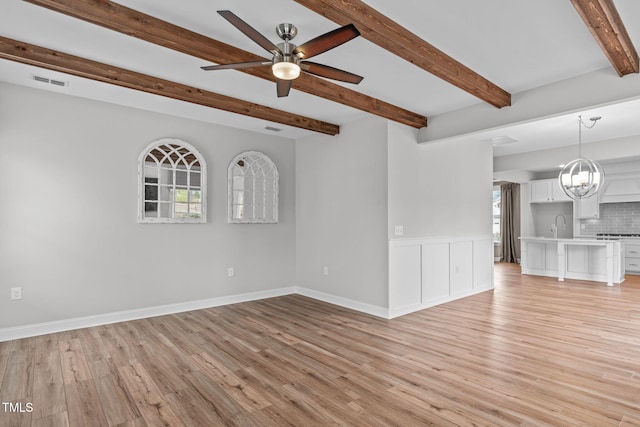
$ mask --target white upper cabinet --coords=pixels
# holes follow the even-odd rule
[[[572,200],[565,194],[559,186],[558,179],[554,178],[555,179],[549,179],[533,181],[530,182],[530,202],[533,203],[568,202]]]
[[[574,210],[576,219],[588,219],[599,218],[599,194],[596,194],[590,197],[582,199],[578,199],[574,201]]]

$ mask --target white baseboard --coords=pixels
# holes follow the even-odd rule
[[[489,284],[489,285],[484,286],[463,292],[453,295],[431,300],[424,303],[401,308],[400,309],[390,310],[388,318],[391,319],[422,310],[445,303],[450,302],[487,291],[494,289],[493,285]]]
[[[278,289],[193,301],[116,312],[61,320],[0,329],[0,342],[65,331],[152,317],[208,308],[293,294],[298,294],[332,304],[384,318],[389,318],[388,310],[382,307],[371,305],[357,301],[304,288],[296,287],[287,287]]]
[[[290,287],[272,290],[249,293],[192,301],[143,308],[61,320],[0,329],[0,342],[46,334],[108,324],[177,313],[250,301],[287,295],[296,293],[296,287]]]
[[[386,319],[389,318],[388,309],[383,307],[373,305],[325,293],[302,287],[296,287],[296,293],[305,296],[318,300],[368,314]]]
[[[394,318],[459,298],[492,289],[492,286],[467,292],[463,295],[457,295],[453,298],[445,298],[440,301],[434,301],[424,304],[414,305],[390,311],[386,308],[306,288],[293,286],[285,288],[193,301],[102,314],[27,325],[0,329],[0,342],[96,326],[140,319],[214,307],[257,300],[293,294],[297,294],[385,319]]]
[[[409,314],[414,312],[419,311],[427,306],[424,304],[413,304],[411,305],[397,308],[389,309],[387,319],[391,319]],[[438,305],[434,303],[433,305]]]

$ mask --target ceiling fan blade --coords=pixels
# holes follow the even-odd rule
[[[272,54],[281,54],[280,50],[277,46],[264,36],[240,18],[232,12],[228,10],[221,10],[216,12],[219,14],[257,44]]]
[[[342,27],[319,36],[299,46],[294,50],[294,54],[298,55],[302,59],[307,59],[336,47],[360,35],[360,33],[353,24],[349,24]]]
[[[280,97],[284,97],[288,96],[289,93],[292,86],[292,80],[287,80],[277,79],[277,96]]]
[[[253,61],[249,62],[245,62],[228,64],[214,65],[200,67],[206,71],[216,70],[233,69],[240,69],[256,67],[270,65],[272,65],[272,61]]]
[[[363,77],[349,72],[325,65],[303,60],[300,64],[302,70],[308,73],[327,78],[340,81],[356,84],[360,83],[363,79]]]

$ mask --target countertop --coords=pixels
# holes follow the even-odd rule
[[[622,239],[599,239],[592,237],[561,238],[543,237],[518,237],[522,240],[542,241],[555,242],[559,242],[573,244],[577,244],[594,245],[592,244],[604,245],[609,242],[620,242]]]

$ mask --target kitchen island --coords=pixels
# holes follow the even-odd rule
[[[570,239],[538,237],[521,237],[521,264],[522,274],[528,274],[555,277],[561,282],[566,278],[604,282],[609,286],[621,283],[624,279],[625,274],[624,243],[619,240],[604,240],[589,238],[574,238]]]

